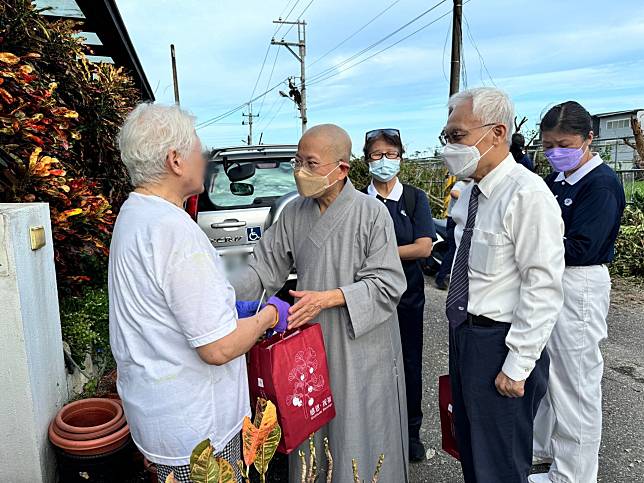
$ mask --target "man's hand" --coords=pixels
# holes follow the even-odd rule
[[[521,381],[514,381],[501,371],[497,376],[495,380],[495,385],[499,393],[503,396],[513,398],[520,397],[524,397],[524,390],[525,380]]]

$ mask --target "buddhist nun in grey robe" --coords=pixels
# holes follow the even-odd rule
[[[350,139],[344,130],[332,125],[322,125],[307,130],[298,147],[295,173],[300,197],[287,205],[276,223],[267,230],[256,248],[248,267],[232,277],[238,299],[258,299],[264,289],[270,295],[282,288],[293,266],[298,271],[297,291],[291,293],[299,302],[292,307],[289,328],[309,322],[321,324],[326,347],[330,382],[336,408],[336,417],[316,434],[318,466],[322,474],[318,481],[324,481],[325,462],[322,439],[328,437],[334,461],[333,481],[339,483],[352,482],[352,458],[357,459],[361,478],[370,481],[381,453],[385,455],[380,481],[391,483],[408,482],[408,437],[403,365],[396,307],[407,285],[399,256],[391,217],[383,204],[357,191],[347,177],[351,148]],[[290,482],[300,482],[300,463],[296,450],[290,457]],[[301,448],[309,454],[306,442]]]

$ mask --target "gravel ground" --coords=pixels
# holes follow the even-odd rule
[[[619,280],[614,283],[609,321],[609,338],[603,345],[605,368],[603,383],[604,399],[603,439],[600,452],[599,481],[609,483],[644,483],[644,292],[641,286]],[[447,373],[448,355],[448,335],[444,312],[446,292],[436,290],[428,277],[426,286],[425,343],[423,367],[425,416],[421,436],[427,448],[427,461],[411,465],[411,482],[416,483],[457,483],[462,481],[459,463],[441,450],[441,439],[438,406],[438,376]]]

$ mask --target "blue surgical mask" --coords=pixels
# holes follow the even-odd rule
[[[389,182],[400,172],[400,159],[389,159],[384,156],[380,160],[369,162],[369,171],[373,178],[381,182]]]

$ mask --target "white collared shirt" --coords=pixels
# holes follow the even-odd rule
[[[524,380],[529,376],[547,341],[563,304],[562,278],[565,266],[563,237],[564,227],[559,206],[544,181],[515,161],[510,153],[498,166],[478,183],[470,183],[464,188],[452,211],[452,217],[456,223],[455,238],[459,247],[467,216],[472,187],[477,184],[481,191],[478,200],[478,210],[469,256],[469,313],[512,324],[506,338],[509,351],[502,369],[507,376],[516,381]]]
[[[555,182],[565,182],[569,184],[569,185],[573,185],[580,181],[583,177],[602,164],[603,164],[603,161],[598,153],[594,153],[594,156],[588,162],[583,165],[569,176],[567,177],[565,176],[565,172],[559,172],[557,177],[555,178]]]
[[[384,199],[398,202],[403,194],[403,185],[396,176],[396,183],[393,188],[391,192]],[[376,197],[381,194],[377,190],[372,180],[370,184],[367,189],[367,193],[372,197]]]

